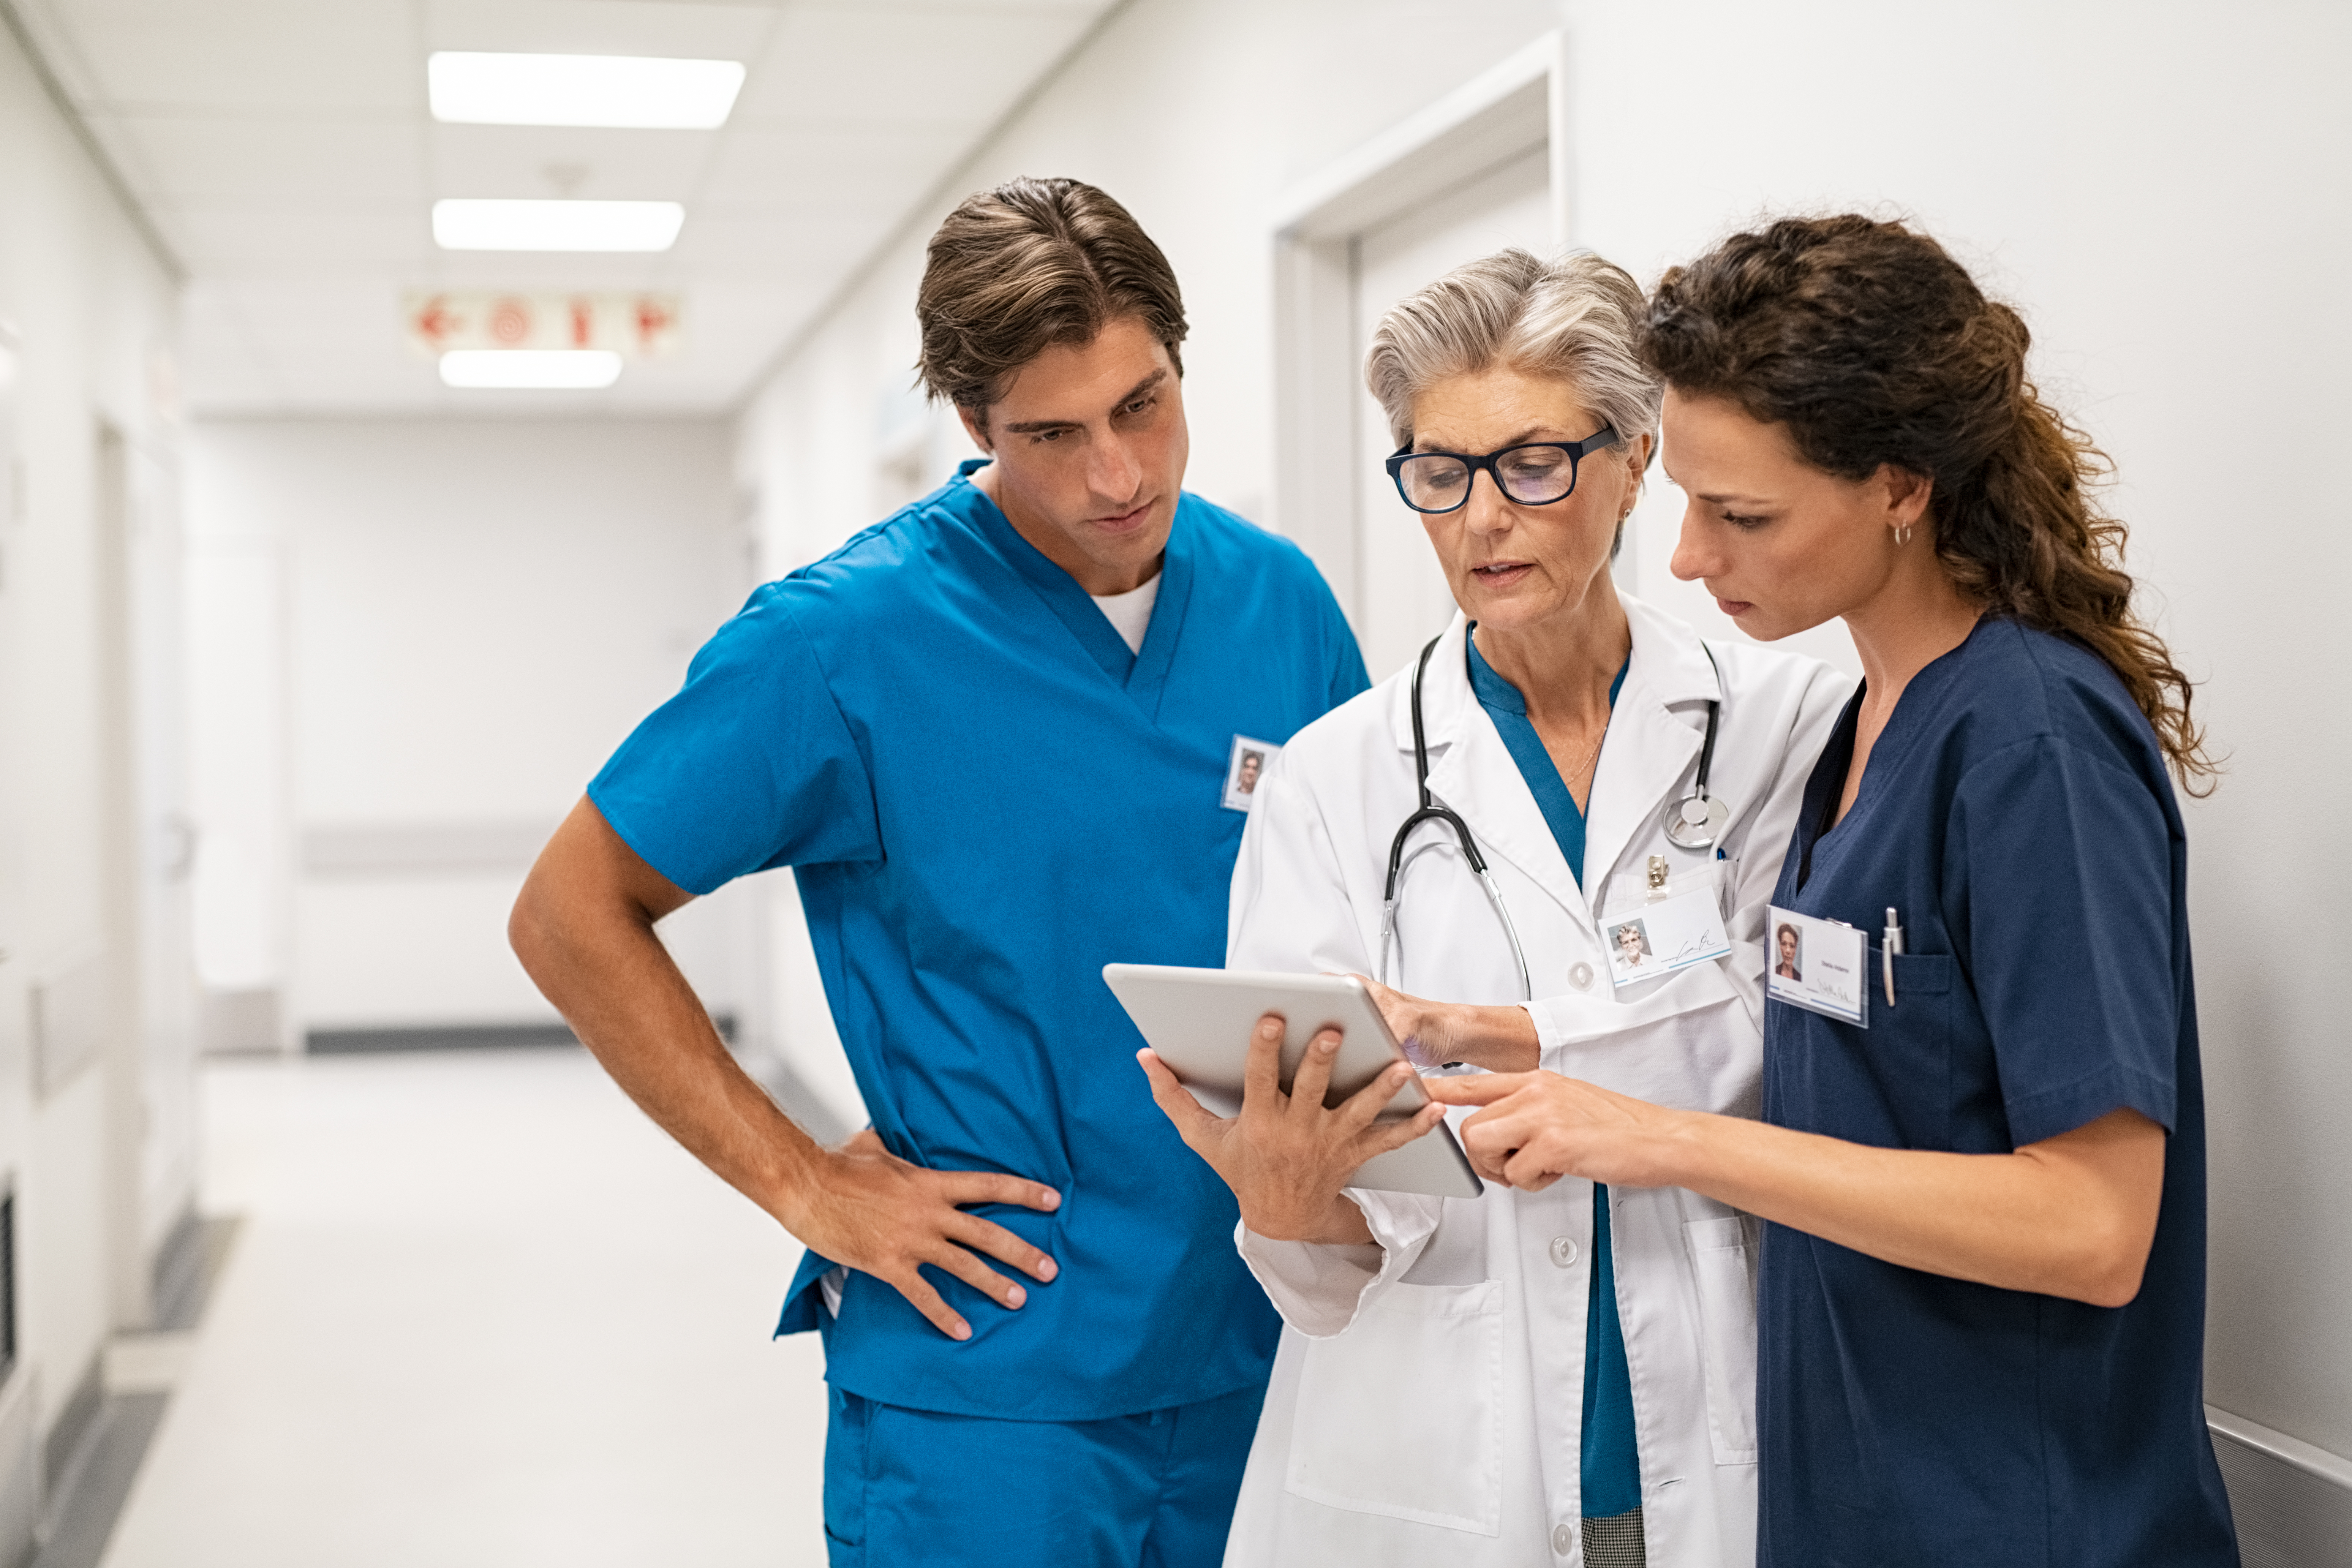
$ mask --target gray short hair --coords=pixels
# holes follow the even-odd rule
[[[1644,309],[1643,292],[1627,272],[1591,252],[1577,252],[1546,263],[1522,249],[1509,248],[1456,268],[1389,310],[1373,334],[1365,366],[1366,384],[1384,411],[1398,447],[1412,441],[1412,409],[1414,399],[1438,380],[1504,365],[1528,374],[1556,376],[1573,384],[1584,404],[1629,442],[1657,429],[1664,386],[1636,351],[1636,331]]]

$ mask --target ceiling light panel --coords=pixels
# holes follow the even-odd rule
[[[434,118],[447,122],[517,125],[708,130],[725,123],[744,79],[745,68],[737,61],[587,55],[518,54],[443,51],[428,57],[428,95]]]
[[[434,239],[446,250],[655,252],[667,250],[677,238],[684,218],[684,206],[677,202],[643,201],[449,198],[436,202],[433,208]]]
[[[441,379],[448,386],[471,389],[593,390],[612,385],[618,378],[623,365],[622,355],[609,350],[455,350],[441,355],[438,363]]]

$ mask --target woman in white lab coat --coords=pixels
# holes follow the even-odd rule
[[[1386,975],[1381,1003],[1400,1037],[1430,1064],[1560,1071],[1664,1103],[1756,1114],[1766,910],[1806,776],[1852,683],[1820,663],[1742,644],[1706,644],[1683,623],[1617,593],[1608,568],[1654,443],[1660,392],[1631,348],[1642,295],[1622,271],[1591,256],[1547,264],[1512,250],[1460,269],[1392,310],[1376,335],[1367,371],[1406,455],[1465,454],[1471,463],[1399,465],[1463,610],[1418,665],[1429,796],[1460,816],[1491,873],[1517,941],[1445,822],[1424,822],[1407,842],[1391,941],[1382,935],[1392,837],[1424,802],[1417,780],[1412,667],[1297,733],[1259,782],[1233,885],[1229,968]],[[1365,1153],[1400,1135],[1368,1123],[1391,1082],[1329,1112],[1303,1076],[1297,1102],[1267,1090],[1230,1121],[1212,1117],[1146,1052],[1159,1103],[1241,1198],[1240,1247],[1286,1323],[1228,1546],[1227,1563],[1748,1565],[1755,1531],[1753,1221],[1685,1190],[1597,1191],[1585,1181],[1447,1200],[1342,1187]],[[1659,947],[1619,986],[1601,920],[1641,912],[1653,933],[1699,910],[1719,917],[1729,953],[1670,970]],[[1692,811],[1691,848],[1671,841],[1666,822],[1694,793],[1711,711],[1717,727],[1705,794],[1728,812]]]

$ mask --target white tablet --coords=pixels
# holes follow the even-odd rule
[[[1332,1070],[1326,1104],[1336,1106],[1404,1057],[1362,983],[1351,976],[1295,974],[1116,963],[1104,967],[1103,977],[1154,1051],[1205,1107],[1220,1116],[1234,1116],[1241,1108],[1248,1050],[1258,1019],[1272,1012],[1287,1022],[1280,1059],[1280,1081],[1286,1091],[1310,1039],[1326,1026],[1340,1029],[1343,1039]],[[1365,1163],[1349,1180],[1350,1186],[1459,1198],[1478,1197],[1485,1189],[1447,1126],[1441,1121],[1433,1132]],[[1409,1117],[1428,1101],[1417,1076],[1402,1088],[1383,1112],[1383,1119]]]

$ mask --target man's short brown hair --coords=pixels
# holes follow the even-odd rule
[[[1090,342],[1111,320],[1136,317],[1165,346],[1181,376],[1180,346],[1187,331],[1178,284],[1163,253],[1120,205],[1096,187],[1068,178],[1023,178],[966,198],[944,221],[929,242],[916,308],[922,338],[919,372],[930,395],[979,415],[1001,398],[1018,371],[1050,347]]]

